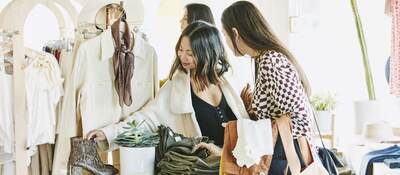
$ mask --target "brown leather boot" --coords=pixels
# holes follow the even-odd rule
[[[71,143],[71,150],[69,158],[68,167],[68,175],[82,175],[84,169],[96,175],[114,175],[118,173],[118,170],[111,165],[103,164],[97,152],[96,145],[95,141],[83,139],[82,137],[73,137],[70,139]]]

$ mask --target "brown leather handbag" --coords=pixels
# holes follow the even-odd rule
[[[235,148],[237,140],[237,121],[229,121],[225,127],[224,136],[224,144],[221,159],[220,175],[256,175],[264,173],[264,174],[268,174],[269,169],[272,159],[272,155],[267,155],[263,156],[259,164],[254,165],[250,167],[240,167],[236,164],[236,160],[231,151]],[[273,145],[274,147],[276,142],[278,134],[278,129],[276,123],[272,121],[272,127]]]
[[[272,122],[272,127],[273,145],[275,148],[275,144],[278,137],[278,132],[280,133],[285,153],[287,157],[288,163],[288,167],[294,175],[328,175],[325,168],[318,161],[313,161],[313,157],[307,139],[304,137],[299,138],[298,141],[303,159],[308,166],[303,170],[301,170],[299,160],[295,151],[291,131],[291,126],[290,117],[287,115],[282,115],[281,117],[277,118]],[[225,128],[224,137],[224,145],[221,158],[220,171],[220,175],[251,175],[268,174],[270,167],[272,159],[272,155],[267,156],[263,156],[259,164],[254,165],[250,167],[240,167],[236,164],[236,160],[233,155],[232,152],[236,145],[237,138],[237,134],[236,121],[230,121]]]

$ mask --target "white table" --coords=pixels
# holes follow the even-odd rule
[[[360,171],[362,160],[365,154],[366,154],[371,151],[374,151],[380,149],[386,148],[393,145],[393,144],[372,143],[363,142],[365,143],[361,146],[357,144],[358,145],[353,145],[351,148],[349,157],[352,167],[356,174],[356,175],[360,175],[359,173]],[[385,174],[381,174],[378,173],[373,175],[383,175]],[[400,175],[400,174],[396,174],[396,175]]]
[[[373,163],[373,175],[400,175],[400,169],[391,169],[383,163]]]

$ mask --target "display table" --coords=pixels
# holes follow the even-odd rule
[[[388,166],[383,163],[374,163],[373,166],[373,175],[400,175],[400,169],[390,169]]]
[[[381,143],[377,143],[362,141],[362,139],[360,139],[360,141],[353,145],[350,150],[349,154],[349,158],[353,169],[355,171],[356,175],[360,175],[361,164],[364,156],[365,155],[370,152],[373,151],[386,148],[395,145],[393,144]],[[383,174],[373,174],[376,175],[385,175]],[[360,138],[362,137],[357,137]]]

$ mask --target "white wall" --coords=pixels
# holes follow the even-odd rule
[[[354,114],[353,109],[353,102],[356,100],[367,100],[368,96],[364,79],[364,71],[362,62],[362,58],[358,41],[355,24],[350,2],[349,0],[335,1],[313,0],[320,4],[315,7],[319,8],[315,13],[318,20],[298,22],[308,28],[303,31],[299,28],[300,32],[290,34],[290,47],[302,64],[311,82],[314,92],[318,93],[325,92],[331,92],[336,93],[339,104],[337,111],[337,133],[339,144],[351,143],[352,139]],[[400,119],[395,111],[400,109],[400,103],[394,105],[393,98],[389,93],[389,89],[384,76],[384,68],[386,60],[390,54],[390,43],[391,19],[384,14],[384,1],[368,0],[358,0],[359,10],[362,19],[369,55],[370,63],[374,78],[377,98],[385,103],[385,110],[388,114],[381,116],[392,122],[400,122]],[[314,24],[314,28],[309,26]]]
[[[24,46],[37,50],[41,51],[45,43],[50,40],[55,40],[60,39],[60,34],[59,27],[56,16],[46,7],[42,5],[36,5],[29,14],[26,20],[24,27]]]
[[[216,26],[220,29],[222,29],[220,20],[223,10],[236,0],[215,1],[205,0],[185,0],[178,4],[179,8],[174,8],[174,12],[170,12],[167,15],[159,13],[160,8],[155,8],[160,4],[160,0],[153,0],[151,1],[144,1],[145,11],[145,17],[143,26],[143,30],[149,35],[151,44],[156,48],[159,59],[159,78],[161,79],[167,77],[171,65],[175,57],[175,46],[180,34],[180,25],[179,20],[183,17],[183,6],[189,3],[203,3],[209,5],[215,18]],[[288,0],[271,0],[267,1],[261,0],[252,0],[264,14],[273,29],[286,44],[288,40],[288,24],[287,20],[288,12]],[[242,57],[240,58],[234,57],[231,51],[226,47],[229,54],[230,61],[237,78],[237,82],[235,82],[235,88],[239,91],[241,90],[245,83],[249,82],[251,85],[253,77],[251,68],[252,68],[250,59]],[[223,37],[222,32],[221,35]]]
[[[12,0],[0,0],[0,12],[8,3]]]

